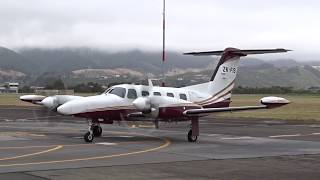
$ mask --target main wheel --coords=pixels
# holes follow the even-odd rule
[[[87,132],[84,136],[84,138],[85,142],[89,142],[88,143],[92,142],[94,137],[92,136],[94,135],[89,132]]]
[[[189,142],[196,142],[198,137],[199,136],[193,136],[192,134],[192,130],[189,130],[187,137]]]
[[[96,137],[100,137],[102,134],[102,128],[99,126],[94,126],[93,129],[93,136]]]

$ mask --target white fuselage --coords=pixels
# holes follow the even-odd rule
[[[205,100],[211,97],[210,95],[201,93],[183,88],[162,87],[126,84],[117,85],[110,88],[104,93],[100,95],[80,98],[68,102],[58,107],[58,112],[67,115],[72,115],[90,118],[97,118],[118,120],[122,120],[127,117],[128,114],[138,112],[140,111],[139,107],[136,102],[145,101],[151,104],[149,113],[146,113],[147,116],[151,116],[155,118],[169,118],[174,119],[182,115],[183,111],[188,109],[201,108],[203,107],[196,102]],[[143,111],[142,107],[141,111]]]

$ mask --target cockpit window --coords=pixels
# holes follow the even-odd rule
[[[107,94],[111,89],[112,88],[107,88],[109,89],[105,90],[104,94]]]
[[[135,89],[128,89],[128,91],[127,98],[130,99],[136,99],[137,97],[137,93]]]
[[[126,89],[121,87],[116,87],[110,91],[109,90],[109,94],[113,94],[118,96],[124,98],[126,93]]]

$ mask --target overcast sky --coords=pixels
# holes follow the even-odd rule
[[[94,47],[116,51],[123,51],[133,49],[150,50],[154,51],[161,50],[162,27],[162,0],[0,0],[0,46],[16,49],[23,47],[47,47],[51,48],[68,47]],[[308,59],[320,59],[320,0],[270,0],[266,1],[250,0],[167,0],[167,48],[181,52],[197,50],[218,50],[231,46],[241,48],[266,48],[281,47],[295,50],[288,54],[287,57],[304,57]]]

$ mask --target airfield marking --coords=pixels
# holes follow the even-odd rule
[[[208,134],[207,136],[211,137],[216,136],[220,136],[222,134]]]
[[[301,136],[301,134],[292,134],[290,135],[278,135],[268,136],[271,138],[275,138],[288,137],[294,137]]]
[[[269,136],[270,138],[274,138],[289,137],[294,137],[303,136],[307,136],[320,135],[320,133],[312,133],[310,134],[297,134],[283,135],[279,135]]]
[[[47,150],[34,153],[21,155],[12,157],[4,158],[0,159],[0,161],[7,160],[9,160],[21,158],[28,157],[41,154],[47,153],[58,150],[59,149],[63,148],[63,146],[56,146],[55,148],[49,149]]]
[[[30,107],[32,106],[28,107],[24,107],[18,106],[21,107],[21,108],[16,107],[18,108],[8,107],[1,107],[1,110],[29,110],[31,111],[38,110],[38,111],[43,110],[39,107]]]
[[[155,128],[155,126],[153,125],[138,125],[138,127],[145,128]]]
[[[0,167],[9,167],[16,166],[35,165],[47,164],[60,163],[71,162],[84,161],[101,159],[105,159],[109,158],[125,156],[137,154],[145,153],[162,149],[168,147],[171,143],[172,142],[168,139],[162,139],[160,140],[164,140],[165,143],[157,147],[143,150],[130,152],[126,153],[117,154],[102,156],[90,157],[86,158],[72,159],[63,160],[49,161],[38,162],[28,163],[24,163],[8,164],[4,164],[0,165]],[[158,137],[153,137],[156,138]],[[160,139],[159,137],[158,139]]]
[[[7,122],[18,121],[20,122],[23,121],[21,122],[26,121],[30,121],[44,119],[58,117],[63,117],[60,115],[57,115],[53,116],[43,116],[39,117],[27,118],[13,119],[0,119],[5,121]]]
[[[117,143],[101,142],[100,143],[96,143],[94,144],[100,145],[104,145],[108,146],[113,145],[117,145]]]
[[[47,116],[37,117],[29,118],[15,119],[15,121],[28,121],[40,119],[51,118],[56,117],[60,117],[63,115],[56,115],[52,116]]]
[[[0,136],[28,136],[43,137],[47,135],[42,134],[36,134],[28,132],[22,132],[16,131],[18,132],[2,132],[1,131]]]
[[[0,147],[0,150],[15,149],[27,149],[38,148],[55,147],[59,146],[68,147],[86,146],[102,145],[106,145],[107,144],[102,144],[103,143],[107,143],[109,142],[101,142],[101,144],[100,143],[91,143],[75,144],[61,144],[51,145],[35,146],[20,146],[14,147],[16,146],[6,147]],[[136,143],[147,142],[145,141],[134,141],[130,142],[129,141],[125,142],[113,143],[109,143],[110,144],[116,145],[123,144],[129,144]]]
[[[143,150],[130,152],[126,153],[117,154],[102,156],[90,157],[86,158],[72,159],[63,160],[51,161],[36,162],[26,163],[6,164],[0,164],[0,167],[25,166],[23,165],[34,165],[49,164],[58,163],[71,162],[84,161],[100,159],[104,159],[108,158],[126,156],[130,155],[137,154],[145,153],[162,149],[170,145],[171,141],[167,138],[163,139],[158,137],[136,133],[123,132],[115,131],[108,131],[106,132],[117,134],[138,135],[155,138],[158,139],[163,140],[165,143],[157,147]],[[94,144],[80,144],[60,145],[56,145],[57,147],[54,148],[46,151],[52,151],[62,148],[63,147],[81,146],[86,145],[100,145],[96,143]],[[30,147],[28,148],[44,147],[48,147],[55,146],[55,145],[51,145],[49,146],[35,146],[15,147],[2,147],[3,149],[8,148],[25,148]],[[123,142],[121,143],[117,143],[119,144],[132,143],[130,142]],[[33,153],[33,155],[36,155],[41,153],[39,152],[37,153]],[[26,154],[22,156],[26,157]]]
[[[223,140],[234,140],[247,139],[251,139],[254,137],[245,136],[241,136],[243,137],[230,137],[220,138]]]

